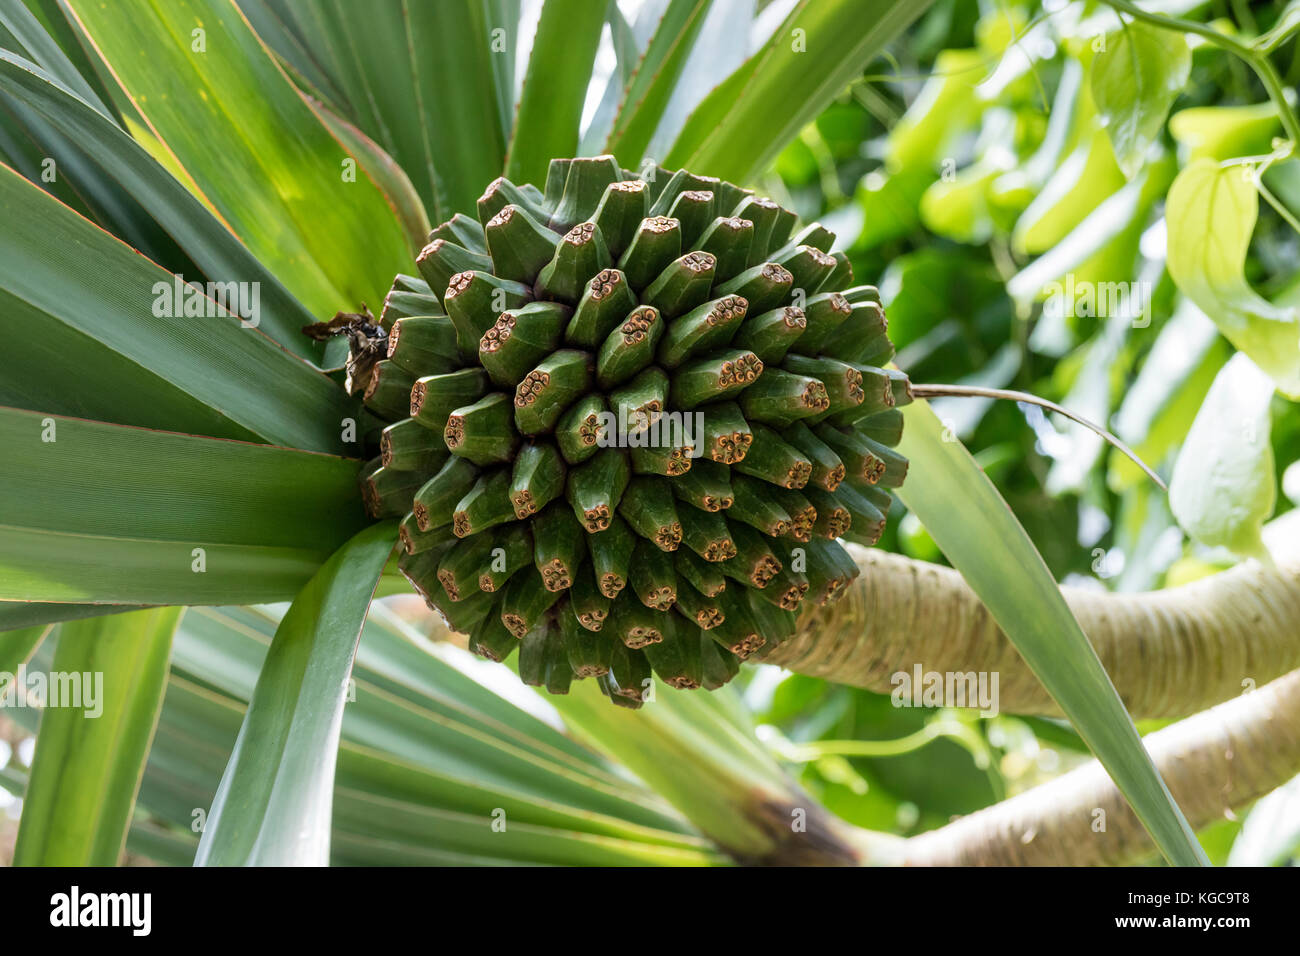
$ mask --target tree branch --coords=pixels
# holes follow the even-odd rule
[[[1138,718],[1174,718],[1194,713],[1300,667],[1300,558],[1269,569],[1252,562],[1182,587],[1130,596],[1063,587],[1063,593],[1132,715]],[[774,650],[765,661],[802,673],[881,692],[891,691],[890,675],[921,665],[924,671],[998,673],[1001,710],[1018,713],[1056,715],[1061,713],[957,571],[881,551],[848,546],[863,573],[839,603],[807,613],[797,636]]]
[[[911,865],[1113,865],[1131,862],[1155,852],[1149,837],[1100,764],[1093,761],[1047,783],[924,834],[901,841],[889,852],[889,861]],[[1156,765],[1191,825],[1196,829],[1226,817],[1279,786],[1300,772],[1300,673],[1296,671],[1254,691],[1144,737],[1144,741]]]

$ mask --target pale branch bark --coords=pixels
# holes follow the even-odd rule
[[[1062,592],[1134,718],[1176,718],[1202,710],[1300,667],[1300,559],[1292,558],[1270,568],[1251,562],[1181,587],[1141,594],[1115,594],[1066,587]],[[891,691],[891,675],[921,665],[926,672],[998,672],[1000,707],[1005,712],[1052,715],[1061,713],[975,595],[956,571],[881,551],[848,546],[863,573],[840,602],[805,614],[797,636],[774,650],[765,661],[802,673],[881,692]]]
[[[1112,865],[1132,862],[1155,851],[1151,840],[1102,767],[1093,761],[1049,782],[932,831],[896,843],[876,858],[882,862],[927,865]],[[1230,815],[1300,773],[1300,670],[1145,737],[1144,742],[1166,783],[1194,829]]]

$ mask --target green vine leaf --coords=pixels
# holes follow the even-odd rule
[[[1219,372],[1192,425],[1175,464],[1170,487],[1170,508],[1181,526],[1198,542],[1212,546],[1223,546],[1240,555],[1270,561],[1261,538],[1261,527],[1274,511],[1277,490],[1270,434],[1269,404],[1274,390],[1272,380],[1244,355],[1238,353]]]
[[[1188,82],[1191,66],[1191,53],[1186,38],[1180,33],[1136,22],[1123,25],[1123,29],[1107,36],[1104,49],[1097,53],[1092,63],[1091,90],[1101,125],[1108,134],[1117,162],[1127,178],[1131,179],[1141,170],[1151,146],[1159,136],[1170,108]]]
[[[1167,198],[1167,267],[1177,286],[1211,318],[1231,343],[1271,376],[1278,389],[1291,398],[1300,398],[1300,307],[1275,305],[1251,289],[1243,269],[1258,213],[1258,198],[1252,166],[1222,166],[1206,158],[1192,162],[1176,177]]]

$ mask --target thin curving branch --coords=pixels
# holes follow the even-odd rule
[[[1042,407],[1059,414],[1090,430],[1117,449],[1132,461],[1163,491],[1167,493],[1169,489],[1163,479],[1138,456],[1129,446],[1116,436],[1099,425],[1056,403],[1027,392],[978,386],[929,384],[913,384],[910,389],[916,398],[951,397],[978,397],[1013,401]]]

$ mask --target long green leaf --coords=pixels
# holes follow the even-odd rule
[[[0,601],[0,630],[21,629],[32,627],[43,627],[48,624],[81,619],[141,609],[139,605],[102,605],[34,602],[26,601]]]
[[[455,648],[434,646],[376,603],[364,629],[343,721],[335,788],[331,861],[344,864],[411,863],[691,864],[717,862],[717,855],[653,794],[611,770],[601,759],[529,712],[487,690],[453,667],[450,661],[479,664]],[[245,702],[252,694],[279,616],[272,608],[193,608],[186,613],[177,636],[170,686],[139,801],[150,813],[188,832],[201,825],[239,730]]]
[[[123,846],[165,690],[172,637],[182,609],[160,608],[63,625],[53,659],[49,693],[39,727],[36,750],[14,853],[14,865],[116,865]],[[80,689],[79,699],[54,701],[55,684]]]
[[[258,329],[227,312],[217,302],[155,266],[0,165],[0,207],[8,227],[0,239],[0,329],[11,344],[9,369],[0,387],[0,402],[61,413],[238,439],[254,439],[327,452],[343,451],[342,424],[356,414],[356,403],[318,369],[280,349]]]
[[[508,5],[475,0],[440,0],[435,4],[413,0],[386,0],[380,3],[357,3],[350,0],[317,0],[291,8],[313,50],[331,64],[352,108],[351,119],[406,170],[432,216],[442,221],[457,212],[473,213],[476,199],[490,180],[500,174],[506,152],[497,74],[513,54],[514,22],[495,23],[495,17],[509,18]],[[503,48],[489,33],[497,27],[505,31]]]
[[[623,92],[622,101],[605,149],[617,157],[624,168],[637,169],[673,94],[677,80],[691,52],[693,43],[712,4],[712,0],[671,0],[646,50]]]
[[[6,161],[28,178],[152,259],[182,273],[197,273],[196,267],[124,186],[102,174],[97,155],[77,139],[56,128],[47,118],[7,91],[0,88],[0,126],[5,127],[3,150]],[[99,114],[102,121],[116,128],[118,122],[49,33],[19,0],[0,0],[0,49],[52,77]],[[23,155],[22,140],[30,141],[36,155]],[[58,22],[67,27],[60,14]]]
[[[179,604],[286,599],[293,594],[336,547],[363,525],[354,461],[319,454],[126,427],[0,408],[0,447],[7,449],[0,463],[0,599],[39,602]]]
[[[719,862],[700,838],[622,824],[576,807],[554,805],[530,795],[487,789],[471,779],[431,773],[385,754],[364,750],[345,741],[340,748],[335,788],[330,860],[334,865],[490,865],[513,864],[592,865],[697,865]],[[238,730],[243,705],[204,691],[188,681],[174,680],[169,688],[167,705],[141,793],[141,806],[188,830],[198,823],[220,776],[223,751],[215,742],[228,732],[225,756]],[[205,794],[203,781],[212,781]]]
[[[623,91],[632,78],[645,46],[650,39],[649,30],[645,25],[656,11],[649,5],[643,5],[631,23],[623,14],[615,1],[606,6],[606,21],[609,29],[612,49],[615,62],[596,107],[582,132],[578,155],[592,155],[601,151],[612,130],[614,121],[623,100]],[[633,24],[643,19],[640,30]]]
[[[286,349],[303,357],[315,359],[321,349],[301,332],[302,326],[316,320],[213,214],[135,141],[91,103],[40,70],[0,50],[0,89],[10,93],[50,123],[53,127],[82,146],[100,174],[122,185],[212,280],[256,282],[260,288],[261,319],[258,327]]]
[[[647,826],[663,827],[665,808],[648,805],[645,795],[630,787],[584,749],[576,746],[542,721],[528,715],[417,648],[415,654],[401,654],[382,609],[373,610],[379,621],[370,623],[353,671],[356,694],[344,717],[343,734],[348,743],[446,778],[474,780],[478,787],[515,795],[510,804],[533,797],[563,802]],[[247,612],[225,609],[195,614],[225,627],[203,627],[197,649],[187,630],[182,661],[186,671],[221,692],[243,700],[250,695],[271,637],[266,628],[274,619],[255,620]],[[466,810],[464,804],[453,801],[443,805],[449,809]]]
[[[492,62],[499,113],[502,149],[509,137],[513,122],[515,95],[516,52],[513,43],[517,36],[521,14],[522,0],[482,0],[485,8],[489,35],[505,37],[506,49],[499,52],[494,48]]]
[[[93,46],[191,188],[211,205],[242,241],[318,317],[327,318],[337,310],[381,302],[394,274],[409,262],[409,250],[400,226],[381,192],[361,170],[350,170],[346,153],[299,94],[231,0],[170,0],[166,3],[133,3],[125,16],[121,7],[92,0],[68,0],[67,6]]]
[[[0,0],[0,26],[14,41],[14,45],[5,44],[6,48],[22,53],[26,58],[39,65],[58,81],[107,117],[113,120],[113,114],[93,85],[98,83],[87,58],[74,39],[69,25],[58,9],[56,0]],[[56,31],[64,38],[68,46],[61,45]]]
[[[516,182],[543,185],[550,159],[573,156],[577,150],[582,113],[605,18],[605,4],[596,0],[545,0],[529,59],[506,162],[506,176]]]
[[[192,862],[198,839],[160,826],[137,813],[131,820],[126,839],[126,853],[139,855],[163,865],[174,866],[189,866]],[[28,775],[12,764],[0,769],[0,785],[16,796],[24,798],[29,779]]]
[[[930,0],[802,0],[761,50],[699,105],[685,125],[665,162],[671,168],[683,167],[743,184],[752,181],[788,142],[858,75],[866,65],[927,8]]]
[[[1110,775],[1168,860],[1177,865],[1205,865],[1209,861],[1148,755],[1122,701],[1033,544],[991,482],[959,441],[947,439],[945,427],[925,402],[916,402],[905,409],[906,425],[900,451],[910,459],[909,473],[900,495],[981,600]]]
[[[759,47],[771,34],[759,37],[758,0],[716,0],[701,26],[661,120],[647,149],[648,155],[659,161],[666,156],[697,109],[717,87],[738,77],[748,78],[756,61],[750,54],[751,38]],[[728,103],[719,101],[719,120],[727,115]]]
[[[300,592],[278,628],[200,840],[196,863],[203,865],[325,865],[328,861],[334,772],[348,680],[361,631],[376,584],[395,543],[395,523],[383,521],[360,532],[335,553]]]
[[[200,298],[212,317],[174,315],[176,279],[6,167],[0,166],[0,215],[6,226],[0,233],[0,332],[7,344],[6,374],[0,382],[0,403],[138,425],[241,439],[254,439],[322,451],[342,450],[342,420],[356,413],[343,391],[315,368],[275,346],[258,330],[219,309],[213,300]]]
[[[319,62],[314,51],[309,50],[296,21],[289,10],[267,0],[237,0],[240,9],[248,19],[251,27],[265,44],[273,50],[286,70],[295,75],[300,87],[336,107],[346,102],[329,70]]]
[[[609,767],[602,759],[533,714],[532,692],[519,686],[509,701],[486,689],[457,668],[476,674],[484,665],[457,648],[433,644],[376,603],[363,632],[343,721],[335,788],[331,861],[336,864],[428,864],[695,865],[721,862],[721,857],[655,794]],[[170,829],[131,834],[127,847],[170,863],[189,863],[195,855],[191,835],[199,832],[226,765],[281,613],[273,608],[191,608],[185,613],[175,639],[169,687],[137,804]],[[40,649],[32,667],[50,669],[49,651]],[[0,783],[19,793],[12,773],[0,769]],[[36,728],[26,711],[12,711],[21,727]],[[400,839],[388,821],[402,819]]]

